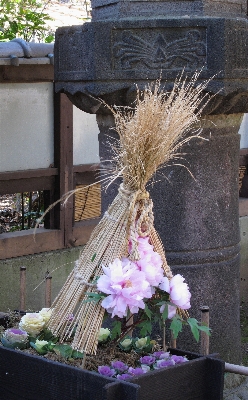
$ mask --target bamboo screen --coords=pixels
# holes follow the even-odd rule
[[[101,215],[101,187],[100,183],[91,186],[83,185],[76,186],[76,188],[86,188],[75,193],[75,222],[98,217]]]

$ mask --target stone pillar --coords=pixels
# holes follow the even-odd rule
[[[246,16],[246,0],[227,1],[203,0],[182,1],[92,0],[92,22],[79,26],[59,28],[56,33],[55,50],[55,89],[66,93],[76,106],[87,112],[97,114],[100,131],[100,155],[106,158],[105,134],[113,123],[108,111],[99,100],[100,98],[110,105],[130,105],[135,97],[136,85],[142,89],[150,82],[160,78],[165,90],[171,90],[174,81],[183,68],[189,79],[196,70],[202,69],[199,81],[215,76],[208,86],[209,93],[214,95],[203,116],[203,135],[208,141],[193,140],[185,147],[187,169],[179,166],[165,169],[164,173],[167,178],[150,189],[154,201],[155,225],[162,238],[168,259],[174,273],[182,272],[192,291],[192,315],[200,320],[200,305],[210,306],[210,322],[213,332],[210,341],[210,352],[219,352],[227,362],[240,362],[239,290],[238,160],[239,150],[238,132],[241,113],[248,112],[248,52],[248,24]],[[179,346],[193,350],[199,350],[189,335],[182,334],[178,342]],[[113,185],[103,196],[104,209],[115,196],[118,185]]]
[[[165,179],[151,190],[151,194],[154,201],[156,228],[163,239],[168,262],[172,267],[173,273],[179,273],[183,275],[192,290],[192,297],[190,315],[200,320],[201,316],[199,308],[202,304],[210,307],[210,325],[212,329],[212,335],[210,339],[210,352],[219,352],[225,360],[240,361],[240,334],[239,311],[240,304],[239,293],[240,280],[239,273],[239,224],[238,201],[239,129],[241,114],[236,114],[228,115],[208,116],[207,120],[203,121],[204,129],[202,135],[210,141],[193,140],[186,145],[183,151],[187,152],[185,165],[189,171],[182,167],[167,168],[163,171],[168,180]],[[199,349],[190,336],[184,334],[179,337],[178,346],[184,348]]]

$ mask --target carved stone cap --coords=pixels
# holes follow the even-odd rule
[[[109,111],[96,99],[101,98],[107,103],[113,105],[131,105],[135,98],[137,85],[141,90],[150,83],[161,77],[161,83],[165,86],[165,90],[171,90],[176,77],[184,71],[188,78],[197,70],[201,70],[200,80],[207,80],[213,78],[208,86],[208,92],[215,95],[205,112],[215,114],[228,114],[240,112],[248,112],[248,54],[245,50],[248,46],[248,19],[234,19],[205,17],[199,18],[181,18],[144,19],[111,21],[97,21],[79,26],[58,29],[56,33],[55,48],[55,91],[67,93],[76,106],[89,113],[105,113]]]
[[[92,21],[126,18],[151,17],[159,17],[164,16],[168,17],[179,16],[214,16],[237,17],[247,17],[247,0],[188,0],[152,0],[92,0]]]

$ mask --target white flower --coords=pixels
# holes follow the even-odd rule
[[[47,324],[50,318],[52,313],[52,309],[48,308],[42,308],[39,313],[39,314],[43,319],[45,323],[46,324]]]
[[[143,338],[141,338],[136,341],[135,344],[136,348],[140,349],[146,346],[147,344],[147,337]]]
[[[41,332],[44,327],[45,323],[43,317],[38,313],[28,313],[22,317],[19,324],[20,329],[24,330],[25,331],[30,335],[32,336],[36,336]]]
[[[129,347],[132,343],[132,339],[124,339],[121,343],[121,345],[124,349]]]

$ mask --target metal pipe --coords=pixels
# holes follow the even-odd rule
[[[201,331],[201,338],[200,353],[203,355],[209,355],[209,334],[208,336],[205,332]],[[201,314],[201,324],[205,326],[209,327],[209,307],[207,306],[202,306],[201,308],[200,306]]]
[[[238,365],[227,363],[225,363],[225,372],[229,372],[239,374],[248,376],[248,367],[242,366],[243,365]]]

